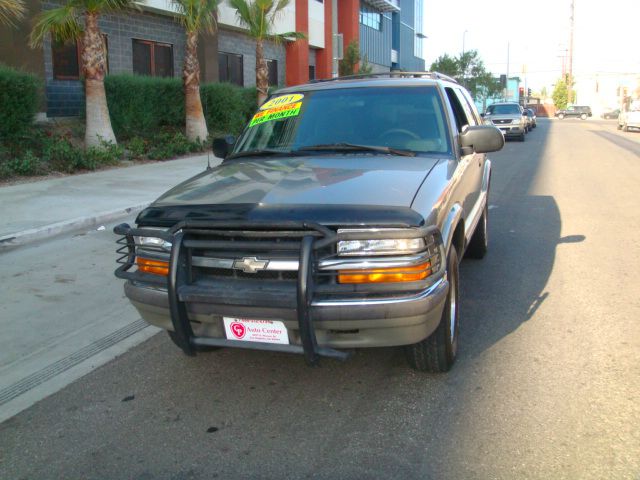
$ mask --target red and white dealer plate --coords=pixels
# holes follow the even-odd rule
[[[285,344],[289,344],[289,340],[286,327],[282,321],[266,320],[260,320],[229,317],[223,317],[226,335],[226,338],[230,340],[268,343]]]

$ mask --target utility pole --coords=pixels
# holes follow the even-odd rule
[[[570,31],[568,59],[568,70],[567,87],[567,91],[568,103],[572,103],[573,70],[573,60],[574,38],[574,26],[575,0],[571,0],[570,7]]]

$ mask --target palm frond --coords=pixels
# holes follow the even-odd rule
[[[215,14],[217,11],[220,0],[171,0],[171,2],[176,8],[180,16],[178,20],[188,32],[202,32],[213,33],[216,28],[216,19]]]
[[[54,41],[66,41],[79,38],[83,31],[83,29],[79,21],[79,16],[81,12],[78,10],[76,2],[67,2],[65,5],[49,10],[42,11],[36,18],[35,24],[30,35],[30,45],[33,49],[42,45],[46,35],[50,33]]]
[[[294,41],[298,39],[305,39],[306,35],[302,32],[285,32],[285,33],[269,35],[269,39],[277,43],[281,43],[289,41]]]
[[[100,13],[115,12],[130,9],[134,9],[139,10],[140,8],[139,4],[134,0],[76,0],[76,4],[81,4],[83,8],[87,11],[95,13]]]
[[[26,8],[23,0],[0,0],[0,24],[11,26],[15,25],[15,21],[23,18],[26,12]]]
[[[239,23],[250,31],[253,31],[252,25],[254,18],[252,7],[246,0],[229,0],[230,6],[236,10],[236,17]]]

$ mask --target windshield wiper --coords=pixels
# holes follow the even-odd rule
[[[288,156],[299,155],[291,151],[287,151],[272,149],[256,149],[254,150],[250,150],[238,152],[230,155],[225,159],[228,160],[242,157],[265,156],[279,155]]]
[[[296,152],[307,151],[322,151],[326,150],[337,151],[369,151],[402,156],[410,156],[412,157],[416,155],[414,151],[397,149],[384,146],[374,146],[346,143],[336,143],[334,144],[324,144],[304,146],[294,151]]]

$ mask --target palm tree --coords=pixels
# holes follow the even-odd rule
[[[185,95],[186,129],[186,137],[192,141],[206,141],[208,134],[207,127],[203,111],[200,93],[200,69],[197,52],[198,33],[205,32],[212,33],[216,27],[215,15],[220,0],[171,0],[181,15],[179,19],[186,32],[186,45],[183,69],[183,83]]]
[[[275,21],[279,13],[288,6],[291,0],[229,0],[229,4],[236,10],[237,19],[241,25],[247,28],[249,36],[255,39],[256,43],[256,83],[258,94],[258,105],[262,104],[268,95],[268,72],[264,52],[264,40],[269,40],[279,43],[286,40],[305,38],[305,34],[298,32],[290,32],[279,34],[273,33]]]
[[[120,11],[129,8],[138,8],[133,0],[71,0],[58,7],[41,12],[38,16],[31,34],[30,43],[33,48],[41,46],[47,34],[51,34],[52,41],[81,41],[81,71],[85,81],[86,124],[85,145],[101,147],[104,142],[116,143],[110,119],[104,86],[104,78],[106,74],[106,51],[103,38],[97,22],[101,13]],[[80,23],[84,16],[84,26]]]
[[[0,0],[0,24],[11,26],[13,26],[15,20],[19,20],[24,16],[26,9],[24,4],[24,0]]]

